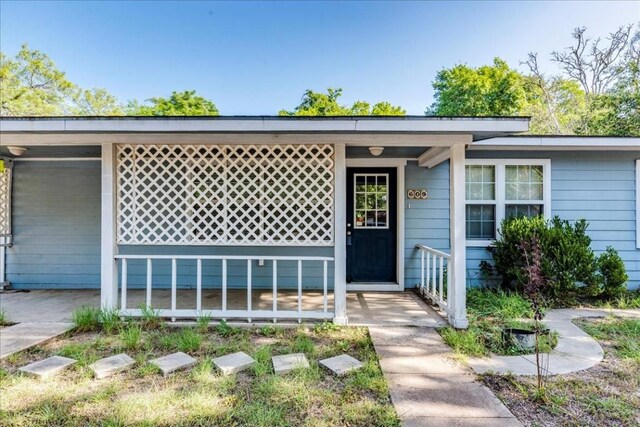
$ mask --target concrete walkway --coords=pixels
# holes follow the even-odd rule
[[[370,327],[369,329],[384,375],[388,382],[392,401],[402,421],[404,426],[493,426],[500,427],[521,426],[521,424],[488,388],[476,381],[471,370],[455,363],[450,359],[451,351],[434,328],[422,327]]]
[[[0,359],[3,359],[13,354],[44,342],[64,333],[73,327],[73,323],[58,323],[50,322],[48,323],[22,323],[0,329]]]
[[[558,309],[549,311],[544,320],[546,327],[559,333],[557,346],[548,354],[543,355],[542,362],[544,375],[557,375],[575,372],[591,368],[603,360],[604,356],[604,351],[597,341],[573,323],[573,319],[580,318],[604,317],[611,315],[626,317],[640,318],[640,310],[629,310],[611,309],[607,310],[589,309]],[[471,368],[477,373],[493,372],[502,374],[509,373],[517,375],[536,375],[537,371],[535,355],[509,356],[502,356],[494,355],[487,358],[470,358],[468,362]]]

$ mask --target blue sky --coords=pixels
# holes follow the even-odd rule
[[[222,2],[79,2],[0,1],[0,51],[13,56],[23,42],[48,54],[72,81],[83,87],[104,87],[122,100],[166,96],[173,90],[193,89],[215,102],[223,115],[276,114],[279,109],[297,106],[304,89],[322,90],[330,86],[344,88],[343,102],[348,103],[360,99],[372,102],[386,100],[404,107],[409,114],[421,114],[432,101],[431,82],[439,69],[461,63],[477,66],[491,62],[498,55],[515,67],[531,51],[539,51],[547,59],[549,52],[569,45],[571,30],[577,26],[587,26],[592,36],[605,36],[620,25],[640,21],[640,1],[608,2],[366,2]],[[546,60],[542,63],[548,72],[556,72],[553,64]]]

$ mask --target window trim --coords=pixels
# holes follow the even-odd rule
[[[495,237],[499,238],[498,227],[505,216],[506,200],[506,179],[505,166],[543,166],[543,214],[546,220],[551,218],[551,159],[493,159],[466,159],[466,166],[478,165],[493,166],[495,167],[495,207],[496,211],[495,218],[496,222],[495,227]],[[485,247],[489,246],[493,243],[493,239],[466,239],[466,247]],[[475,203],[483,201],[467,201],[465,195],[465,215],[466,213],[466,205],[471,204],[493,204],[494,202],[486,203]],[[518,204],[534,204],[539,201],[517,200]],[[640,243],[640,234],[639,236],[639,245]]]

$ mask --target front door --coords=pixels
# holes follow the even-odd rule
[[[374,282],[395,283],[397,279],[396,274],[396,257],[397,251],[396,242],[397,234],[396,195],[397,181],[396,168],[347,168],[347,283]]]

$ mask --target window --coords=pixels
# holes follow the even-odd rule
[[[354,178],[355,216],[354,218],[355,228],[388,228],[388,174],[355,174]]]
[[[468,159],[466,169],[466,230],[467,246],[485,246],[489,244],[496,238],[501,221],[505,218],[516,216],[550,216],[550,160],[496,160]]]

